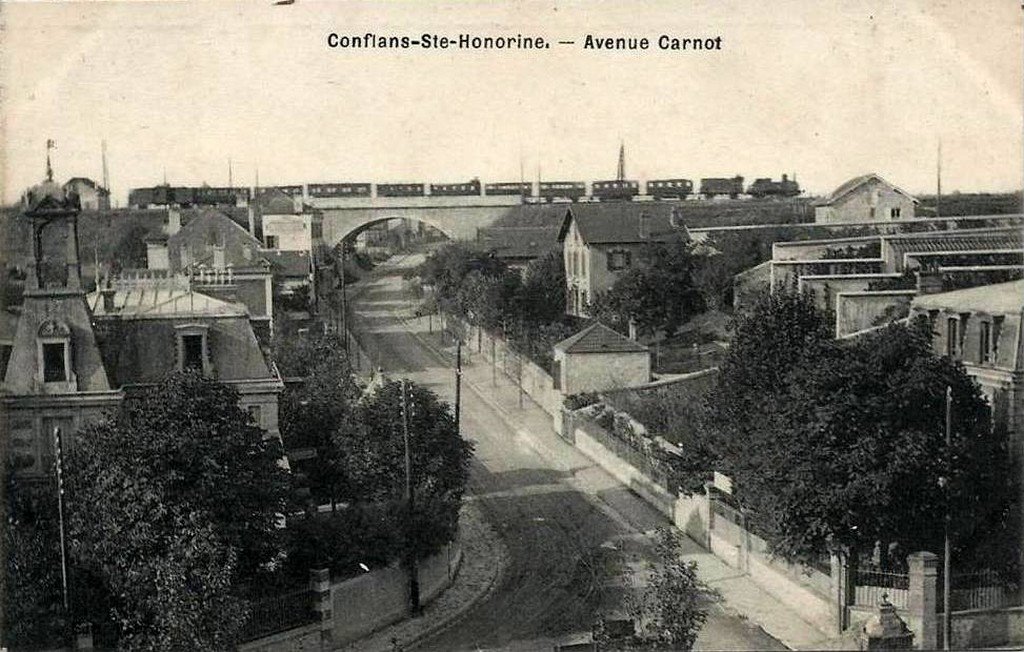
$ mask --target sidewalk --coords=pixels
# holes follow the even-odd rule
[[[587,457],[559,437],[553,428],[552,417],[526,395],[523,399],[523,408],[519,408],[519,391],[514,382],[503,374],[499,365],[496,376],[498,384],[493,384],[491,363],[471,347],[470,356],[463,355],[463,377],[464,389],[475,393],[500,414],[516,431],[518,441],[529,447],[555,467],[573,472],[572,484],[592,499],[597,507],[631,533],[649,533],[655,528],[666,524],[663,518],[654,519],[641,513],[636,503],[609,505],[599,493],[619,484]],[[721,609],[756,624],[791,649],[857,649],[856,642],[848,636],[829,636],[806,621],[795,611],[767,592],[740,571],[731,567],[692,540],[685,538],[684,557],[698,562],[699,577],[722,595]],[[428,336],[425,324],[418,324],[420,320],[410,319],[405,324],[422,343],[449,362],[454,362],[447,350],[442,351],[437,333]]]

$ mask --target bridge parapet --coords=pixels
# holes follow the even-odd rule
[[[509,207],[523,204],[522,199],[518,196],[488,196],[482,195],[460,196],[447,196],[436,195],[432,196],[384,197],[310,197],[305,202],[317,209],[345,210],[375,209],[380,210],[409,208],[420,209],[432,209],[484,207]]]

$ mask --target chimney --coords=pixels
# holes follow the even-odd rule
[[[104,313],[111,314],[116,311],[114,301],[116,290],[109,285],[109,279],[108,284],[100,290],[102,302]]]
[[[179,212],[175,209],[168,209],[167,235],[170,236],[174,235],[180,231],[181,225],[181,217]]]
[[[151,270],[164,270],[169,269],[169,261],[168,246],[166,241],[151,240],[146,242],[147,264],[147,268]]]
[[[225,268],[225,250],[224,246],[216,245],[212,247],[213,259],[213,267],[218,270]]]
[[[650,217],[646,211],[642,211],[638,218],[638,230],[640,240],[647,240],[649,236],[649,221]]]
[[[788,175],[784,173],[782,175],[782,181],[785,182],[788,180]]]

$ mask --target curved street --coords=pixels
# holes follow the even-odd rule
[[[472,367],[473,351],[463,351],[473,373],[465,374],[462,395],[462,432],[477,445],[466,500],[475,501],[507,547],[508,564],[493,591],[448,628],[419,644],[422,650],[543,649],[589,631],[598,614],[624,613],[624,600],[635,574],[652,555],[651,534],[669,523],[625,487],[553,433],[549,416],[526,397],[523,408],[508,412],[493,399],[499,393],[514,394],[517,388],[499,372],[492,386],[490,367],[481,359]],[[352,289],[353,326],[372,358],[388,375],[405,377],[427,386],[447,401],[453,401],[455,373],[449,356],[441,355],[436,323],[413,317],[413,298],[400,273],[422,261],[422,254],[389,261]],[[763,630],[715,604],[698,641],[698,649],[787,649]]]

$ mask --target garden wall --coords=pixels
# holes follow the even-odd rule
[[[605,443],[616,436],[589,418],[584,411],[577,411],[566,421],[572,423],[576,447],[672,521],[676,527],[730,566],[748,574],[753,581],[788,606],[799,611],[807,621],[827,635],[835,631],[835,619],[832,598],[834,591],[831,576],[815,569],[774,559],[768,554],[766,542],[723,516],[712,513],[711,501],[706,495],[676,496],[637,467],[616,455]]]
[[[355,641],[405,617],[407,608],[408,582],[406,571],[397,562],[388,566],[342,582],[332,584],[331,593],[333,608],[333,645],[339,646]],[[461,563],[462,552],[461,543],[457,541],[447,545],[438,553],[419,562],[419,575],[421,602],[426,603],[450,585]]]
[[[320,623],[314,623],[308,625],[278,633],[253,641],[238,645],[238,652],[319,652],[323,649]]]

